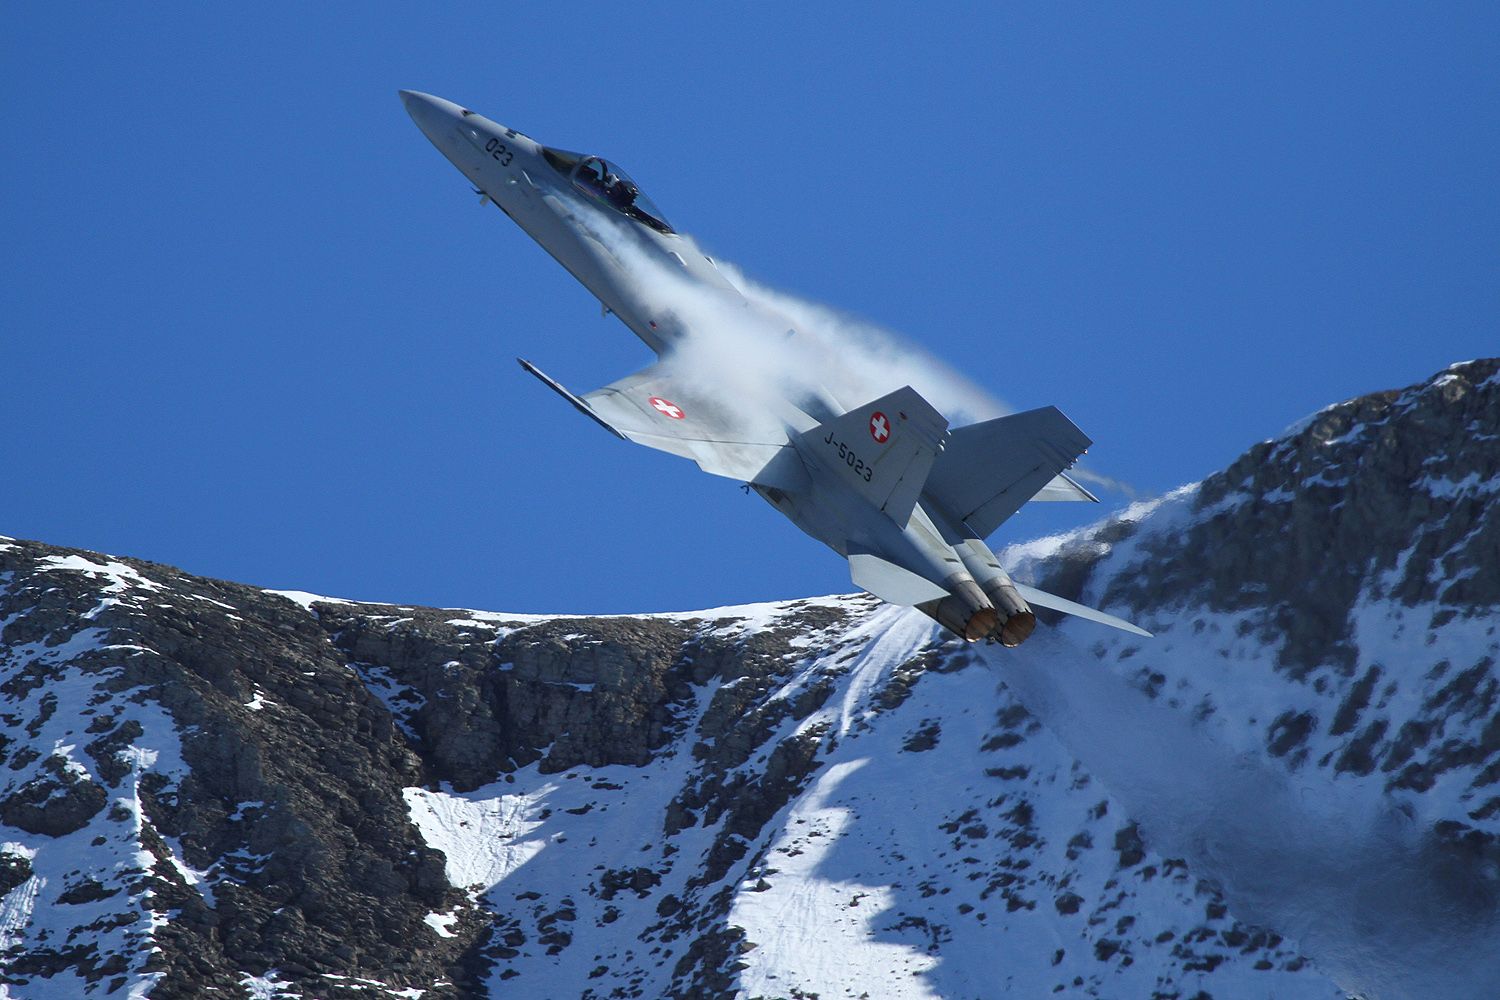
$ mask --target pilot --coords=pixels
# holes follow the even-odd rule
[[[613,204],[622,211],[628,211],[633,204],[639,192],[637,187],[632,183],[623,179],[611,172],[607,176],[605,182],[606,195]]]

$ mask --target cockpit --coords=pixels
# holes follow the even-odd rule
[[[569,179],[577,190],[585,196],[660,233],[671,234],[675,232],[658,209],[640,190],[623,169],[601,158],[550,148],[543,148],[544,159],[558,172]]]

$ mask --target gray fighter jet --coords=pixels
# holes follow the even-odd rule
[[[469,181],[482,201],[495,203],[658,355],[657,363],[593,392],[578,396],[525,360],[520,364],[584,414],[618,437],[691,459],[708,472],[746,483],[800,528],[847,559],[854,584],[889,603],[916,607],[963,640],[1019,645],[1035,628],[1034,604],[1143,635],[1150,633],[1118,618],[1013,582],[983,539],[1030,500],[1095,500],[1065,473],[1092,442],[1058,410],[1046,407],[956,428],[909,385],[872,400],[841,400],[810,372],[788,372],[774,393],[741,394],[733,388],[730,358],[719,366],[687,363],[707,341],[703,309],[687,309],[687,300],[708,296],[726,322],[740,322],[761,307],[747,300],[733,280],[687,236],[678,232],[617,163],[547,146],[452,102],[418,92],[399,92],[407,111],[425,135]]]

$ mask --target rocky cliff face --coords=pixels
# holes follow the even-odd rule
[[[1477,822],[1500,815],[1500,702],[1491,644],[1476,640],[1465,663],[1428,653],[1449,630],[1493,637],[1500,586],[1500,361],[1459,364],[1419,386],[1362,397],[1324,409],[1276,439],[1258,444],[1226,469],[1166,505],[1154,519],[1121,518],[1068,542],[1038,572],[1063,589],[1102,591],[1102,600],[1152,613],[1185,607],[1237,618],[1237,626],[1275,652],[1275,668],[1285,679],[1343,699],[1331,711],[1282,713],[1269,726],[1267,748],[1295,768],[1310,761],[1317,724],[1350,741],[1318,765],[1359,776],[1384,775],[1387,789],[1427,792],[1454,770],[1493,760],[1497,766],[1468,774]],[[1372,610],[1401,616],[1405,630],[1394,648],[1374,649]],[[1399,692],[1418,693],[1421,703],[1395,719],[1379,711]],[[1103,557],[1133,539],[1128,565],[1100,572]],[[1414,658],[1431,669],[1420,685],[1409,671]]]
[[[947,642],[920,616],[857,596],[648,617],[576,619],[357,604],[197,578],[151,563],[0,539],[0,996],[194,996],[1039,996],[1489,996],[1500,971],[1482,959],[1500,899],[1500,645],[1495,622],[1500,603],[1500,362],[1458,365],[1417,387],[1342,403],[1248,452],[1220,475],[1071,537],[1018,546],[1007,554],[1019,575],[1136,617],[1158,634],[1148,642],[1068,621],[1005,653]]]

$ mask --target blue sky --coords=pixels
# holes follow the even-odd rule
[[[0,162],[0,533],[154,559],[207,575],[357,598],[524,611],[612,612],[683,609],[850,589],[844,563],[751,496],[684,461],[612,440],[518,369],[520,354],[582,391],[646,365],[649,352],[503,215],[479,203],[406,117],[395,91],[410,87],[454,99],[550,144],[599,153],[624,164],[675,224],[758,279],[899,331],[1018,408],[1055,403],[1096,440],[1090,464],[1150,495],[1202,477],[1313,409],[1355,394],[1409,384],[1450,363],[1500,350],[1500,8],[1493,4],[1393,5],[708,5],[437,7],[382,5],[8,6],[0,44],[6,143]],[[991,541],[1022,538],[1091,520],[1101,508],[1051,505],[1020,514]]]

